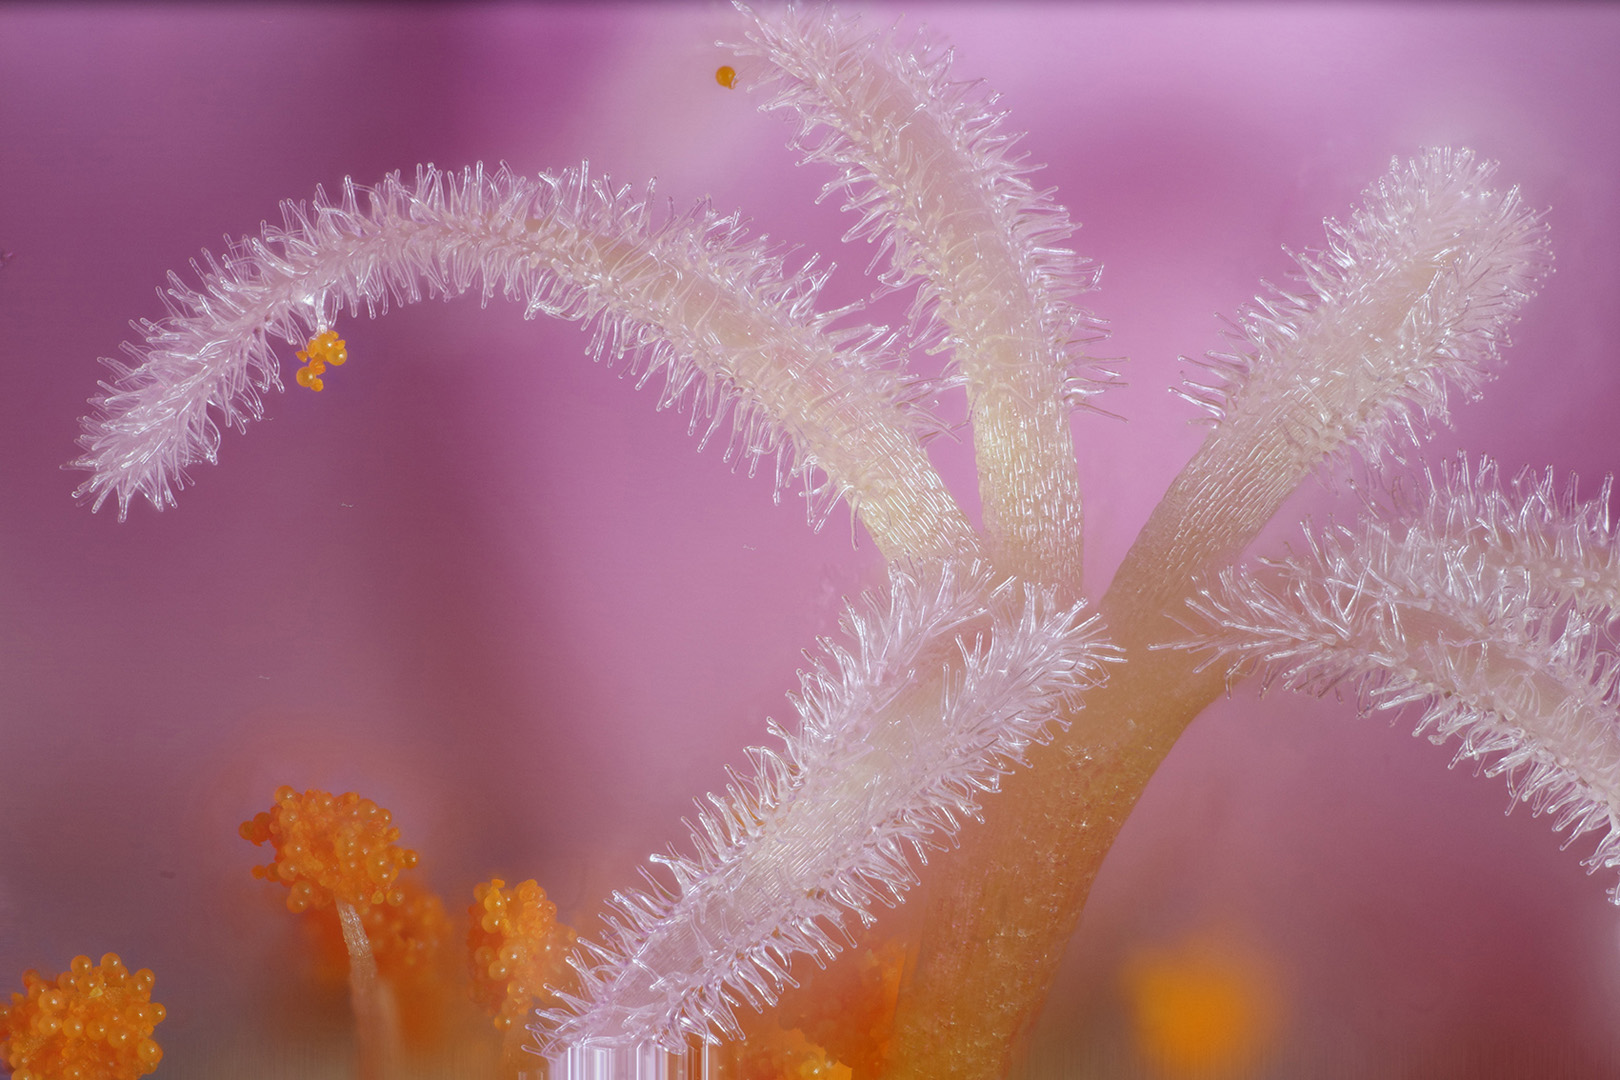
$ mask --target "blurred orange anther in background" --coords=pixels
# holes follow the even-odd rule
[[[1177,947],[1143,950],[1127,961],[1122,972],[1123,988],[1132,1013],[1139,1053],[1169,1076],[1211,1078],[1244,1076],[1250,1073],[1276,1038],[1279,1004],[1274,980],[1259,954],[1224,939],[1196,939]]]

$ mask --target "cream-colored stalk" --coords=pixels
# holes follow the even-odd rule
[[[1209,399],[1219,422],[1145,524],[1099,606],[1126,664],[1088,698],[1084,717],[1031,757],[1032,769],[1009,779],[1004,795],[987,809],[988,827],[969,836],[927,916],[917,968],[902,993],[890,1076],[979,1079],[1003,1074],[1021,1036],[1033,1022],[1102,859],[1156,767],[1185,727],[1223,689],[1223,677],[1165,646],[1184,639],[1187,608],[1204,582],[1232,564],[1293,488],[1323,461],[1352,449],[1375,461],[1445,416],[1447,389],[1472,393],[1487,376],[1506,327],[1547,269],[1545,229],[1514,193],[1494,194],[1486,186],[1493,170],[1466,153],[1441,150],[1396,167],[1367,193],[1365,204],[1345,226],[1330,225],[1327,250],[1300,258],[1305,296],[1264,299],[1242,318],[1242,353],[1221,359],[1230,381]]]

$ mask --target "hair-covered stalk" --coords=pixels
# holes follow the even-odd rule
[[[1031,168],[1008,151],[1018,137],[1002,128],[994,97],[951,79],[949,51],[862,33],[855,23],[822,10],[789,11],[756,20],[740,52],[765,62],[766,109],[794,109],[802,123],[795,144],[807,160],[830,165],[838,174],[825,191],[842,191],[859,220],[846,237],[878,240],[889,264],[879,279],[889,289],[918,284],[911,324],[919,345],[950,352],[953,372],[967,388],[989,553],[1001,570],[1030,580],[1062,584],[1078,592],[1081,566],[1081,501],[1069,416],[1072,406],[1097,392],[1112,373],[1088,368],[1081,346],[1101,336],[1100,322],[1073,302],[1075,296],[1096,286],[1096,269],[1062,245],[1073,231],[1065,212],[1025,180]]]
[[[670,879],[649,879],[650,893],[614,894],[620,915],[603,944],[589,945],[577,995],[563,995],[571,1007],[545,1014],[551,1029],[541,1033],[558,1057],[585,1065],[593,1049],[682,1048],[690,1037],[707,1040],[741,1034],[733,1010],[741,1004],[758,1009],[775,1002],[797,953],[823,961],[837,954],[851,918],[870,924],[879,906],[894,906],[916,878],[911,858],[950,841],[964,817],[977,816],[979,792],[994,790],[1001,779],[1098,678],[1108,651],[1080,607],[1058,603],[1053,591],[995,578],[986,567],[938,563],[930,569],[892,571],[888,600],[845,615],[848,648],[824,642],[827,659],[801,680],[798,730],[771,729],[786,744],[780,752],[755,748],[753,777],[738,777],[724,796],[710,795],[692,835],[696,854],[658,857]]]
[[[1412,488],[1397,483],[1388,489],[1388,509],[1372,504],[1372,516],[1399,521],[1413,529],[1423,528],[1433,535],[1459,537],[1496,574],[1516,567],[1533,580],[1546,603],[1572,603],[1620,614],[1620,541],[1608,512],[1614,477],[1606,478],[1595,498],[1580,501],[1574,476],[1560,490],[1550,466],[1538,475],[1527,468],[1503,488],[1495,461],[1482,457],[1473,471],[1462,454],[1453,463],[1436,471],[1424,469],[1424,484]]]
[[[1266,682],[1320,695],[1344,682],[1356,686],[1363,711],[1421,705],[1416,731],[1438,744],[1459,737],[1456,759],[1479,762],[1487,776],[1506,775],[1513,798],[1553,817],[1555,830],[1568,830],[1568,844],[1589,831],[1602,830],[1596,850],[1584,863],[1590,871],[1620,866],[1620,660],[1613,648],[1615,566],[1620,556],[1608,523],[1606,496],[1588,505],[1548,500],[1551,478],[1536,486],[1524,475],[1511,495],[1497,488],[1488,462],[1471,481],[1464,465],[1431,484],[1418,506],[1397,498],[1390,507],[1374,505],[1356,530],[1339,528],[1307,533],[1308,552],[1251,572],[1228,570],[1192,604],[1203,647],[1227,662],[1230,676],[1259,666]],[[1608,895],[1620,904],[1620,884]]]
[[[1449,423],[1448,398],[1453,392],[1474,400],[1492,373],[1509,326],[1550,268],[1546,226],[1513,189],[1501,195],[1488,189],[1496,165],[1477,161],[1468,150],[1436,149],[1393,168],[1364,194],[1364,204],[1345,225],[1329,221],[1327,248],[1298,256],[1298,294],[1274,289],[1241,314],[1236,326],[1236,352],[1209,356],[1209,368],[1221,376],[1213,386],[1191,386],[1186,396],[1212,411],[1216,427],[1155,509],[1113,586],[1160,610],[1194,578],[1230,564],[1304,477],[1327,461],[1354,451],[1372,464],[1424,439],[1434,425]]]
[[[1186,636],[1178,621],[1200,583],[1232,564],[1290,491],[1326,459],[1353,449],[1374,460],[1394,450],[1393,436],[1416,441],[1429,421],[1445,421],[1448,391],[1476,392],[1512,321],[1548,267],[1544,227],[1513,192],[1496,194],[1485,188],[1493,170],[1464,151],[1436,150],[1396,167],[1373,187],[1347,225],[1330,224],[1327,249],[1300,257],[1300,294],[1267,296],[1239,319],[1239,351],[1215,362],[1228,373],[1224,389],[1201,391],[1218,416],[1215,429],[1175,481],[1132,546],[1099,607],[1128,663],[1088,700],[1084,722],[1030,755],[1033,768],[1008,779],[1005,793],[986,808],[989,827],[971,833],[927,917],[918,965],[902,995],[890,1075],[933,1079],[999,1076],[1038,1009],[1101,861],[1154,770],[1188,723],[1222,691],[1223,678],[1183,652],[1154,648]]]
[[[86,454],[74,464],[93,473],[77,492],[97,506],[115,493],[122,516],[137,494],[161,509],[185,482],[187,465],[216,460],[221,425],[242,427],[262,414],[262,393],[282,387],[272,336],[297,345],[329,327],[337,314],[477,291],[486,303],[498,293],[524,305],[526,315],[546,314],[594,325],[593,355],[630,363],[642,383],[661,372],[660,407],[687,404],[707,439],[731,413],[729,452],[750,460],[775,457],[778,486],[800,474],[817,523],[840,496],[849,499],[881,549],[890,557],[972,553],[976,540],[920,445],[932,421],[915,385],[899,374],[879,330],[829,328],[841,312],[814,309],[823,277],[785,271],[781,256],[705,205],[655,222],[650,197],[574,170],[531,178],[474,167],[457,176],[426,166],[407,184],[396,173],[369,191],[346,181],[340,201],[284,205],[285,226],[236,243],[220,257],[207,256],[199,290],[171,275],[167,319],[140,323],[145,343],[124,348],[138,363],[132,367],[108,361],[117,373],[80,438]]]

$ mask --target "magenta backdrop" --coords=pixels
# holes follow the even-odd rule
[[[723,7],[375,7],[0,9],[0,441],[0,990],[24,969],[109,950],[157,970],[168,1076],[200,1075],[205,1046],[250,1040],[277,988],[287,922],[246,872],[256,853],[234,834],[278,784],[359,789],[395,811],[431,882],[459,904],[476,879],[536,876],[587,929],[597,901],[648,853],[683,837],[678,820],[786,707],[803,648],[833,629],[840,597],[877,581],[879,560],[840,513],[818,536],[804,528],[802,506],[695,450],[684,420],[584,358],[580,331],[465,301],[341,323],[352,357],[319,397],[299,391],[270,400],[268,421],[227,440],[174,512],[91,515],[69,498],[76,419],[132,319],[162,314],[152,290],[199,252],[276,217],[278,200],[400,169],[504,160],[523,172],[578,164],[745,212],[768,234],[839,258],[834,300],[861,296],[867,251],[841,251],[837,206],[811,204],[824,177],[781,150],[787,128],[711,78],[735,20]],[[1093,307],[1110,321],[1132,385],[1104,402],[1129,420],[1077,419],[1093,588],[1102,583],[1201,433],[1167,391],[1191,355],[1216,345],[1216,321],[1289,266],[1280,245],[1311,246],[1394,156],[1439,143],[1474,147],[1551,214],[1559,269],[1518,329],[1505,376],[1432,445],[1435,459],[1465,449],[1579,475],[1588,494],[1617,463],[1620,316],[1620,10],[1598,7],[922,6],[909,12],[957,45],[957,72],[1001,90],[1042,176],[1085,227],[1075,244],[1106,267]],[[1503,819],[1504,785],[1445,771],[1450,755],[1332,701],[1256,700],[1247,689],[1198,720],[1155,780],[1103,871],[1038,1044],[1122,1042],[1119,965],[1140,947],[1223,933],[1270,960],[1287,986],[1286,1056],[1366,1076],[1462,1046],[1499,1061],[1558,1052],[1575,1075],[1601,1075],[1620,1001],[1620,921],[1577,857],[1523,810]],[[1330,497],[1313,486],[1268,541],[1273,550]],[[972,503],[970,462],[959,446],[937,454],[964,500]]]

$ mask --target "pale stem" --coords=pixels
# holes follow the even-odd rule
[[[1027,286],[1016,256],[1004,240],[1009,226],[990,208],[980,178],[955,165],[959,150],[923,105],[896,85],[887,96],[879,98],[865,126],[874,130],[850,134],[873,145],[895,144],[872,166],[879,182],[907,194],[907,200],[929,209],[929,231],[913,239],[938,296],[937,318],[949,329],[953,361],[966,384],[985,531],[992,560],[1001,571],[1034,582],[1060,585],[1079,596],[1082,561],[1082,514],[1077,463],[1063,389],[1068,372],[1042,324],[1042,310]],[[889,162],[907,171],[887,177],[880,170]]]
[[[396,1010],[389,987],[379,978],[377,964],[358,909],[343,901],[337,901],[336,906],[345,946],[349,956],[349,984],[355,1021],[360,1080],[388,1080],[398,1059],[399,1036]]]
[[[806,151],[841,170],[852,194],[850,208],[865,217],[857,230],[888,237],[894,280],[923,279],[918,303],[939,326],[967,391],[988,554],[1000,571],[1033,582],[1060,585],[1072,599],[1081,587],[1081,497],[1065,392],[1070,376],[1070,352],[1084,316],[1065,295],[1090,287],[1064,267],[1063,252],[1042,252],[1053,239],[1036,237],[1042,218],[1058,232],[1067,232],[1066,218],[1043,195],[1031,190],[990,133],[996,128],[994,101],[954,106],[942,101],[933,75],[898,69],[875,40],[860,38],[853,25],[830,18],[818,27],[782,27],[760,19],[764,56],[802,90],[792,103],[810,127],[824,124],[838,133],[838,140]]]
[[[1082,564],[1082,513],[1077,464],[1067,407],[1061,396],[1067,372],[1043,331],[1040,313],[1009,250],[985,238],[999,238],[1004,230],[983,203],[983,195],[952,169],[924,169],[916,179],[923,204],[951,207],[930,239],[931,275],[942,296],[938,316],[952,330],[954,363],[966,382],[984,524],[992,559],[1002,571],[1033,582],[1065,586],[1070,595],[1079,596]],[[901,126],[901,143],[916,143],[900,158],[932,163],[947,151],[941,132],[915,122]]]
[[[985,803],[985,827],[965,830],[962,849],[930,884],[932,896],[923,919],[918,960],[903,986],[887,1073],[888,1080],[986,1080],[1004,1075],[1039,1012],[1100,865],[1150,777],[1189,722],[1223,691],[1225,675],[1213,669],[1198,673],[1199,660],[1183,651],[1150,648],[1187,636],[1176,620],[1204,577],[1232,563],[1307,470],[1280,430],[1232,432],[1231,425],[1216,430],[1178,477],[1137,538],[1099,607],[1103,620],[1126,657],[1050,744],[1030,750],[1030,766],[1003,778],[1003,792]]]

